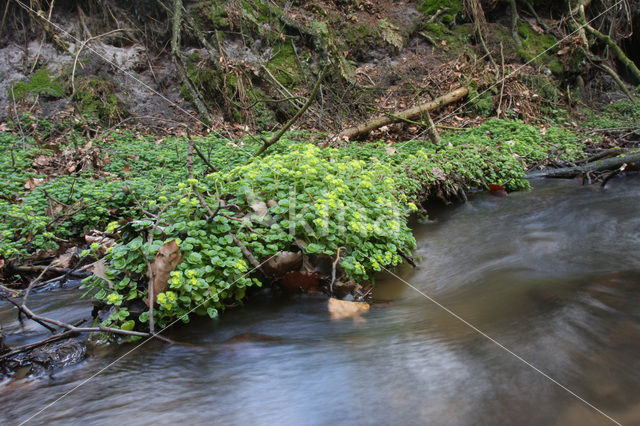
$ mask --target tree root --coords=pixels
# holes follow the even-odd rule
[[[512,37],[518,46],[522,46],[522,41],[521,41],[518,33],[518,29],[517,24],[518,26],[519,17],[517,7],[517,0],[510,0],[511,14],[511,29]]]

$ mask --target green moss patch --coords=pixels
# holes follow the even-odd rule
[[[60,98],[64,96],[65,92],[60,81],[58,79],[52,78],[47,68],[42,68],[35,72],[27,82],[23,81],[19,81],[12,84],[13,95],[15,96],[16,100],[22,100],[27,94],[48,96],[54,98]],[[11,98],[11,89],[8,94]]]
[[[454,23],[456,15],[462,11],[462,4],[460,0],[426,0],[421,4],[420,9],[426,18],[431,18],[435,13],[440,13],[440,21],[445,24],[449,25]]]
[[[561,75],[565,69],[555,56],[557,49],[556,40],[552,35],[539,34],[534,31],[528,23],[520,23],[518,27],[518,33],[522,41],[522,45],[518,47],[518,52],[523,60],[546,66],[550,71],[556,75]]]

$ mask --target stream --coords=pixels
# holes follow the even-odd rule
[[[622,424],[640,424],[640,175],[610,180],[606,187],[582,185],[578,181],[544,180],[533,181],[534,190],[498,198],[485,193],[471,196],[469,204],[434,210],[432,221],[414,226],[420,260],[417,270],[405,265],[395,271],[403,280],[382,273],[378,278],[372,310],[355,319],[329,320],[326,297],[306,295],[280,299],[265,298],[227,312],[218,320],[198,319],[169,331],[168,336],[193,346],[168,345],[154,340],[131,352],[133,345],[90,346],[88,359],[40,378],[15,380],[0,384],[0,424],[19,424],[123,355],[119,361],[32,419],[30,424],[178,424],[401,424],[491,425],[496,424],[606,425],[613,422],[401,281],[406,281]],[[30,295],[32,310],[68,322],[87,317],[91,302],[76,298],[83,291],[70,288]],[[0,304],[0,317],[8,345],[18,345],[47,335],[39,325],[28,321],[21,330],[14,309],[4,302]]]

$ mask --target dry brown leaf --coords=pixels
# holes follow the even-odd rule
[[[130,166],[126,165],[123,168],[123,170],[125,174],[129,174],[131,171],[131,170]]]
[[[76,255],[77,247],[72,247],[63,254],[58,257],[55,261],[55,265],[62,268],[71,268],[77,259],[77,253]]]
[[[250,206],[254,211],[258,217],[263,218],[268,214],[269,210],[268,206],[267,205],[264,201],[259,201],[254,203]]]
[[[388,155],[392,155],[396,153],[397,153],[397,149],[396,149],[392,147],[387,146],[386,148],[385,146],[385,150]]]
[[[328,302],[328,309],[330,314],[331,320],[338,320],[350,317],[359,318],[361,313],[368,312],[370,308],[369,304],[362,302],[355,302],[345,301],[334,298],[330,298]]]
[[[170,242],[166,243],[159,248],[153,262],[150,266],[150,271],[153,277],[153,289],[154,303],[156,302],[158,294],[166,290],[170,274],[180,263],[182,259],[182,255],[178,246],[175,240],[171,240]],[[148,300],[146,305],[150,305]]]
[[[52,160],[52,158],[48,156],[44,155],[39,155],[34,159],[33,164],[33,166],[46,166],[50,164]]]
[[[93,274],[99,278],[103,279],[107,282],[110,289],[113,289],[114,285],[112,281],[106,276],[106,266],[102,259],[101,259],[94,263],[92,270]]]
[[[45,182],[45,180],[41,178],[30,178],[25,181],[24,188],[30,191],[34,189],[39,186],[43,185]]]

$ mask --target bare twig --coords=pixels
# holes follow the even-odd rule
[[[323,80],[329,69],[329,63],[323,69],[307,101],[289,121],[274,135],[270,139],[262,141],[264,142],[261,148],[255,153],[253,157],[259,156],[271,146],[277,142],[284,134],[302,115],[310,106],[317,94]]]
[[[503,45],[501,41],[500,44],[501,66],[502,73],[501,86],[498,106],[496,112],[497,118],[501,118],[500,117],[502,113],[501,107],[502,109],[502,105],[505,83],[505,75],[504,56]]]
[[[75,54],[72,68],[71,81],[72,92],[71,95],[73,96],[75,93],[75,74],[78,62],[79,56],[84,47],[90,42],[97,39],[111,34],[116,32],[125,31],[122,29],[116,29],[105,33],[94,36],[87,39],[82,42],[79,47]]]
[[[52,266],[52,264],[49,264],[43,269],[36,279],[32,280],[28,286],[25,292],[25,294],[22,301],[22,305],[24,306],[27,300],[31,290],[33,287],[44,275]]]
[[[241,250],[244,256],[254,268],[254,269],[258,270],[263,273],[261,265],[253,255],[240,240],[238,240],[234,233],[230,233],[231,237],[232,237],[234,242]]]
[[[43,322],[49,324],[71,331],[79,333],[82,332],[108,332],[118,334],[133,336],[146,337],[151,335],[148,333],[138,332],[102,326],[94,327],[79,327],[50,318],[38,315],[31,311],[27,306],[19,304],[7,297],[2,297],[11,303],[15,306],[30,319],[41,323]]]
[[[215,172],[220,171],[215,167],[210,163],[210,162],[203,154],[198,147],[194,142],[193,148],[198,156],[202,159],[209,168],[211,171]]]

